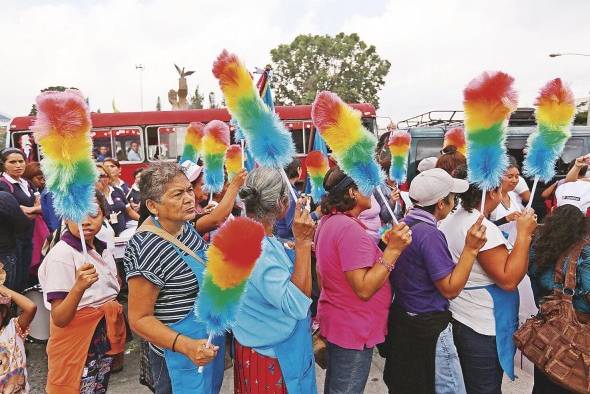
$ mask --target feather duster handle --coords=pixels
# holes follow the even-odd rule
[[[568,139],[571,135],[570,129],[575,113],[575,102],[573,92],[557,77],[548,83],[541,89],[540,94],[535,103],[536,107],[537,132],[530,135],[527,144],[526,156],[524,162],[524,174],[529,177],[535,177],[530,198],[526,208],[531,207],[538,181],[549,182],[555,175],[555,163],[560,156]]]
[[[214,120],[205,125],[204,134],[202,142],[202,156],[205,170],[204,177],[204,187],[211,193],[218,193],[223,189],[224,181],[224,165],[226,154],[230,141],[230,136],[229,127],[222,121]]]
[[[188,160],[197,163],[200,156],[205,125],[200,122],[191,122],[186,130],[185,140],[184,145],[182,156],[180,163],[182,163]]]
[[[262,100],[256,87],[249,73],[244,65],[236,56],[224,50],[218,57],[213,66],[213,74],[219,81],[220,87],[224,95],[228,109],[232,116],[237,122],[245,135],[247,144],[257,163],[263,166],[278,168],[283,168],[289,164],[296,153],[290,133],[275,113],[271,112]]]
[[[243,166],[243,158],[242,147],[239,145],[230,145],[227,151],[226,156],[226,168],[228,176],[228,180],[231,182],[236,175],[242,170]]]
[[[389,176],[393,180],[399,185],[405,182],[406,178],[409,152],[411,143],[411,134],[405,131],[398,130],[391,132],[388,143],[391,155],[391,162]]]
[[[324,140],[330,147],[334,156],[342,170],[353,179],[363,194],[370,195],[384,180],[384,174],[375,160],[374,153],[377,142],[376,137],[363,127],[360,113],[345,103],[334,93],[325,91],[318,94],[312,106],[312,119]]]
[[[248,280],[262,251],[262,243],[265,233],[263,226],[259,223],[245,217],[238,217],[225,223],[214,238],[207,252],[208,261],[202,286],[196,302],[198,318],[206,324],[209,335],[209,346],[214,335],[222,335],[235,321],[236,314],[239,310]],[[201,367],[198,372],[203,372]]]
[[[36,142],[40,145],[43,156],[42,165],[48,190],[53,194],[55,211],[64,219],[80,223],[87,215],[95,211],[94,200],[95,184],[98,177],[96,166],[92,159],[92,141],[90,136],[91,124],[90,113],[86,103],[80,92],[76,90],[67,90],[63,92],[45,92],[38,96],[36,101],[38,112],[35,123],[32,128]]]
[[[458,152],[467,157],[467,149],[464,129],[461,127],[457,127],[451,129],[445,133],[443,145],[443,149],[451,145],[456,147]]]
[[[326,194],[323,184],[325,176],[329,168],[328,158],[320,151],[310,151],[305,159],[305,163],[310,180],[311,188],[311,195],[313,200],[317,205],[321,200],[321,198]]]

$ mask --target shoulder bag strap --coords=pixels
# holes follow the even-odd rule
[[[576,285],[577,262],[584,247],[590,243],[590,238],[585,238],[575,244],[563,255],[559,258],[554,271],[554,282],[563,284],[563,288],[562,292],[567,289],[569,294],[566,295],[573,295]],[[564,259],[568,264],[568,268],[564,276]]]
[[[150,232],[168,241],[201,263],[201,264],[206,265],[202,258],[200,257],[193,251],[187,246],[178,240],[178,239],[162,229],[152,224],[151,218],[147,218],[144,222],[138,229],[137,232]]]

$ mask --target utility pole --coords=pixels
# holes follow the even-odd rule
[[[143,111],[143,74],[144,68],[143,64],[136,64],[135,67],[139,72],[140,92],[140,106],[142,113]]]

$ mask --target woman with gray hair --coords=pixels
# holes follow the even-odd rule
[[[289,207],[289,186],[283,179],[279,170],[261,167],[254,170],[247,176],[245,185],[240,191],[240,196],[245,204],[247,216],[263,224],[266,232],[261,256],[258,260],[248,283],[242,307],[236,317],[236,324],[233,328],[235,340],[234,393],[250,393],[269,389],[274,393],[317,393],[309,313],[312,281],[311,270],[311,249],[314,231],[314,223],[305,207],[305,197],[297,201],[292,229],[295,241],[294,249],[288,250],[273,234],[273,227],[276,220],[284,217]]]
[[[159,162],[153,164],[143,172],[139,185],[141,197],[150,213],[150,217],[146,219],[128,244],[124,261],[129,290],[129,321],[133,330],[150,343],[149,357],[154,381],[154,389],[157,394],[177,392],[216,393],[220,390],[223,377],[224,363],[224,337],[217,337],[212,347],[205,347],[207,335],[204,324],[198,320],[194,312],[194,307],[202,281],[206,258],[204,254],[207,245],[190,223],[195,217],[195,199],[192,187],[181,167],[175,163]],[[197,367],[206,365],[203,374],[197,373]]]

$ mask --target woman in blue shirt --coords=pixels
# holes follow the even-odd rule
[[[529,259],[529,269],[528,273],[531,279],[533,291],[537,305],[543,302],[543,297],[550,295],[554,287],[561,286],[554,282],[554,270],[556,262],[575,244],[584,239],[590,237],[590,220],[579,209],[572,205],[563,205],[555,210],[552,215],[547,217],[531,249]],[[573,305],[579,321],[583,323],[590,323],[590,243],[583,248],[577,263],[576,288],[573,297]],[[557,394],[569,392],[549,379],[540,369],[535,368],[533,393],[548,393]],[[561,263],[565,272],[567,272],[567,263],[565,257]]]
[[[296,204],[292,228],[295,241],[294,249],[286,250],[282,242],[272,235],[275,222],[286,214],[290,201],[288,185],[283,179],[279,170],[261,167],[254,170],[247,176],[245,185],[239,193],[245,205],[247,215],[261,223],[267,234],[263,241],[263,250],[249,281],[242,307],[238,313],[233,331],[235,338],[234,393],[262,392],[271,388],[273,393],[312,394],[317,392],[311,336],[311,326],[309,314],[312,279],[311,274],[311,248],[314,231],[314,223],[305,207],[305,199],[300,199]]]

